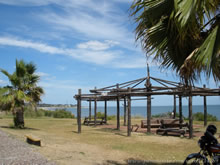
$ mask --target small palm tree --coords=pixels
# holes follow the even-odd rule
[[[186,84],[188,84],[199,79],[202,72],[206,73],[207,78],[209,78],[211,73],[216,81],[220,80],[220,0],[134,0],[130,8],[131,12],[131,16],[133,16],[137,24],[136,31],[136,39],[141,41],[142,46],[148,57],[153,55],[153,59],[160,62],[162,68],[171,68],[177,72],[182,77]]]
[[[16,69],[14,73],[13,74],[9,74],[6,70],[1,69],[0,71],[5,75],[7,76],[11,84],[10,86],[6,86],[2,88],[0,88],[0,100],[1,104],[5,105],[9,105],[11,111],[14,116],[14,123],[15,127],[18,127],[23,128],[24,126],[24,120],[23,116],[25,104],[29,103],[36,106],[37,103],[41,100],[40,97],[44,92],[42,88],[36,85],[39,81],[40,77],[38,75],[34,74],[36,70],[35,64],[31,63],[26,63],[22,60],[18,61],[17,59],[16,62]]]

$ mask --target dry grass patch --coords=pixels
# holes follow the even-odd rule
[[[108,162],[126,163],[126,160],[130,159],[146,161],[181,161],[190,153],[199,151],[197,144],[198,138],[191,139],[167,136],[149,135],[141,133],[132,133],[132,137],[126,137],[126,130],[118,131],[111,128],[82,126],[82,133],[80,134],[76,133],[77,130],[76,119],[61,119],[43,118],[41,119],[25,119],[27,129],[20,130],[8,128],[7,127],[12,124],[12,119],[1,119],[0,122],[1,129],[11,134],[24,141],[25,141],[25,135],[32,135],[41,139],[43,146],[41,147],[34,147],[36,150],[44,155],[49,159],[55,161],[59,164],[102,164]],[[220,128],[220,122],[215,122],[216,126]],[[115,124],[117,121],[110,121],[110,124]],[[202,124],[201,122],[195,124]]]

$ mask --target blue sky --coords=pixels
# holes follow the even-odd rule
[[[27,62],[33,61],[38,68],[37,73],[42,77],[39,85],[44,88],[45,94],[42,98],[43,103],[52,103],[75,104],[73,97],[80,87],[84,93],[96,86],[98,88],[144,77],[146,76],[146,60],[144,52],[141,49],[140,44],[136,43],[134,31],[135,25],[129,15],[128,10],[132,0],[42,0],[0,0],[0,54],[1,58],[0,63],[0,67],[7,70],[12,73],[15,68],[15,59],[23,59]],[[149,59],[150,68],[152,76],[173,81],[179,81],[179,79],[171,70],[160,71],[157,63],[152,63]],[[153,105],[172,105],[172,97],[156,97],[153,102]],[[208,104],[219,104],[220,97],[209,97]],[[0,87],[8,84],[7,78],[2,74],[0,74]],[[206,86],[215,88],[217,86],[211,78]],[[202,98],[195,98],[194,104],[202,104]],[[142,101],[136,101],[133,105],[145,105],[146,103]],[[206,83],[204,80],[199,85]]]

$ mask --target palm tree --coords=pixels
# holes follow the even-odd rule
[[[39,81],[39,76],[35,74],[36,68],[34,64],[32,63],[26,63],[22,60],[18,61],[17,59],[16,61],[16,69],[14,73],[12,74],[8,73],[7,71],[2,69],[0,70],[3,74],[7,76],[11,84],[10,86],[5,86],[7,87],[0,88],[0,98],[1,104],[5,105],[9,105],[10,109],[12,112],[14,116],[14,123],[15,127],[19,127],[22,128],[24,127],[24,120],[23,116],[25,104],[29,103],[33,105],[35,105],[41,100],[40,97],[44,92],[42,88],[36,85]]]
[[[220,0],[134,0],[130,8],[131,14],[134,18],[137,24],[136,31],[136,40],[140,40],[144,51],[146,52],[148,57],[153,55],[153,60],[159,61],[161,64],[161,68],[172,68],[184,81],[187,85],[199,79],[201,73],[205,73],[208,79],[211,73],[216,81],[220,80]]]

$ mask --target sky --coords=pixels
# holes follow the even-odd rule
[[[42,103],[61,104],[77,104],[73,97],[79,88],[82,89],[82,93],[88,93],[89,89],[99,88],[145,77],[147,72],[146,63],[150,64],[150,72],[151,76],[172,81],[179,81],[178,77],[172,70],[160,70],[158,64],[146,59],[145,53],[141,49],[140,43],[135,41],[135,24],[133,19],[129,15],[129,10],[132,0],[42,0],[0,0],[0,68],[4,69],[12,73],[15,69],[15,61],[23,59],[26,62],[33,62],[37,67],[37,73],[41,78],[39,86],[43,87],[45,93],[42,98]],[[153,105],[173,105],[172,97],[166,96],[167,97],[159,96],[153,99]],[[207,84],[207,87],[216,88],[216,84],[212,78],[207,81],[202,76],[202,82],[197,85]],[[0,73],[0,87],[9,84],[7,77]],[[220,97],[208,97],[208,104],[219,104]],[[202,97],[195,97],[194,105],[203,104]],[[132,105],[146,105],[146,101],[137,101]],[[184,104],[188,104],[185,98]]]

